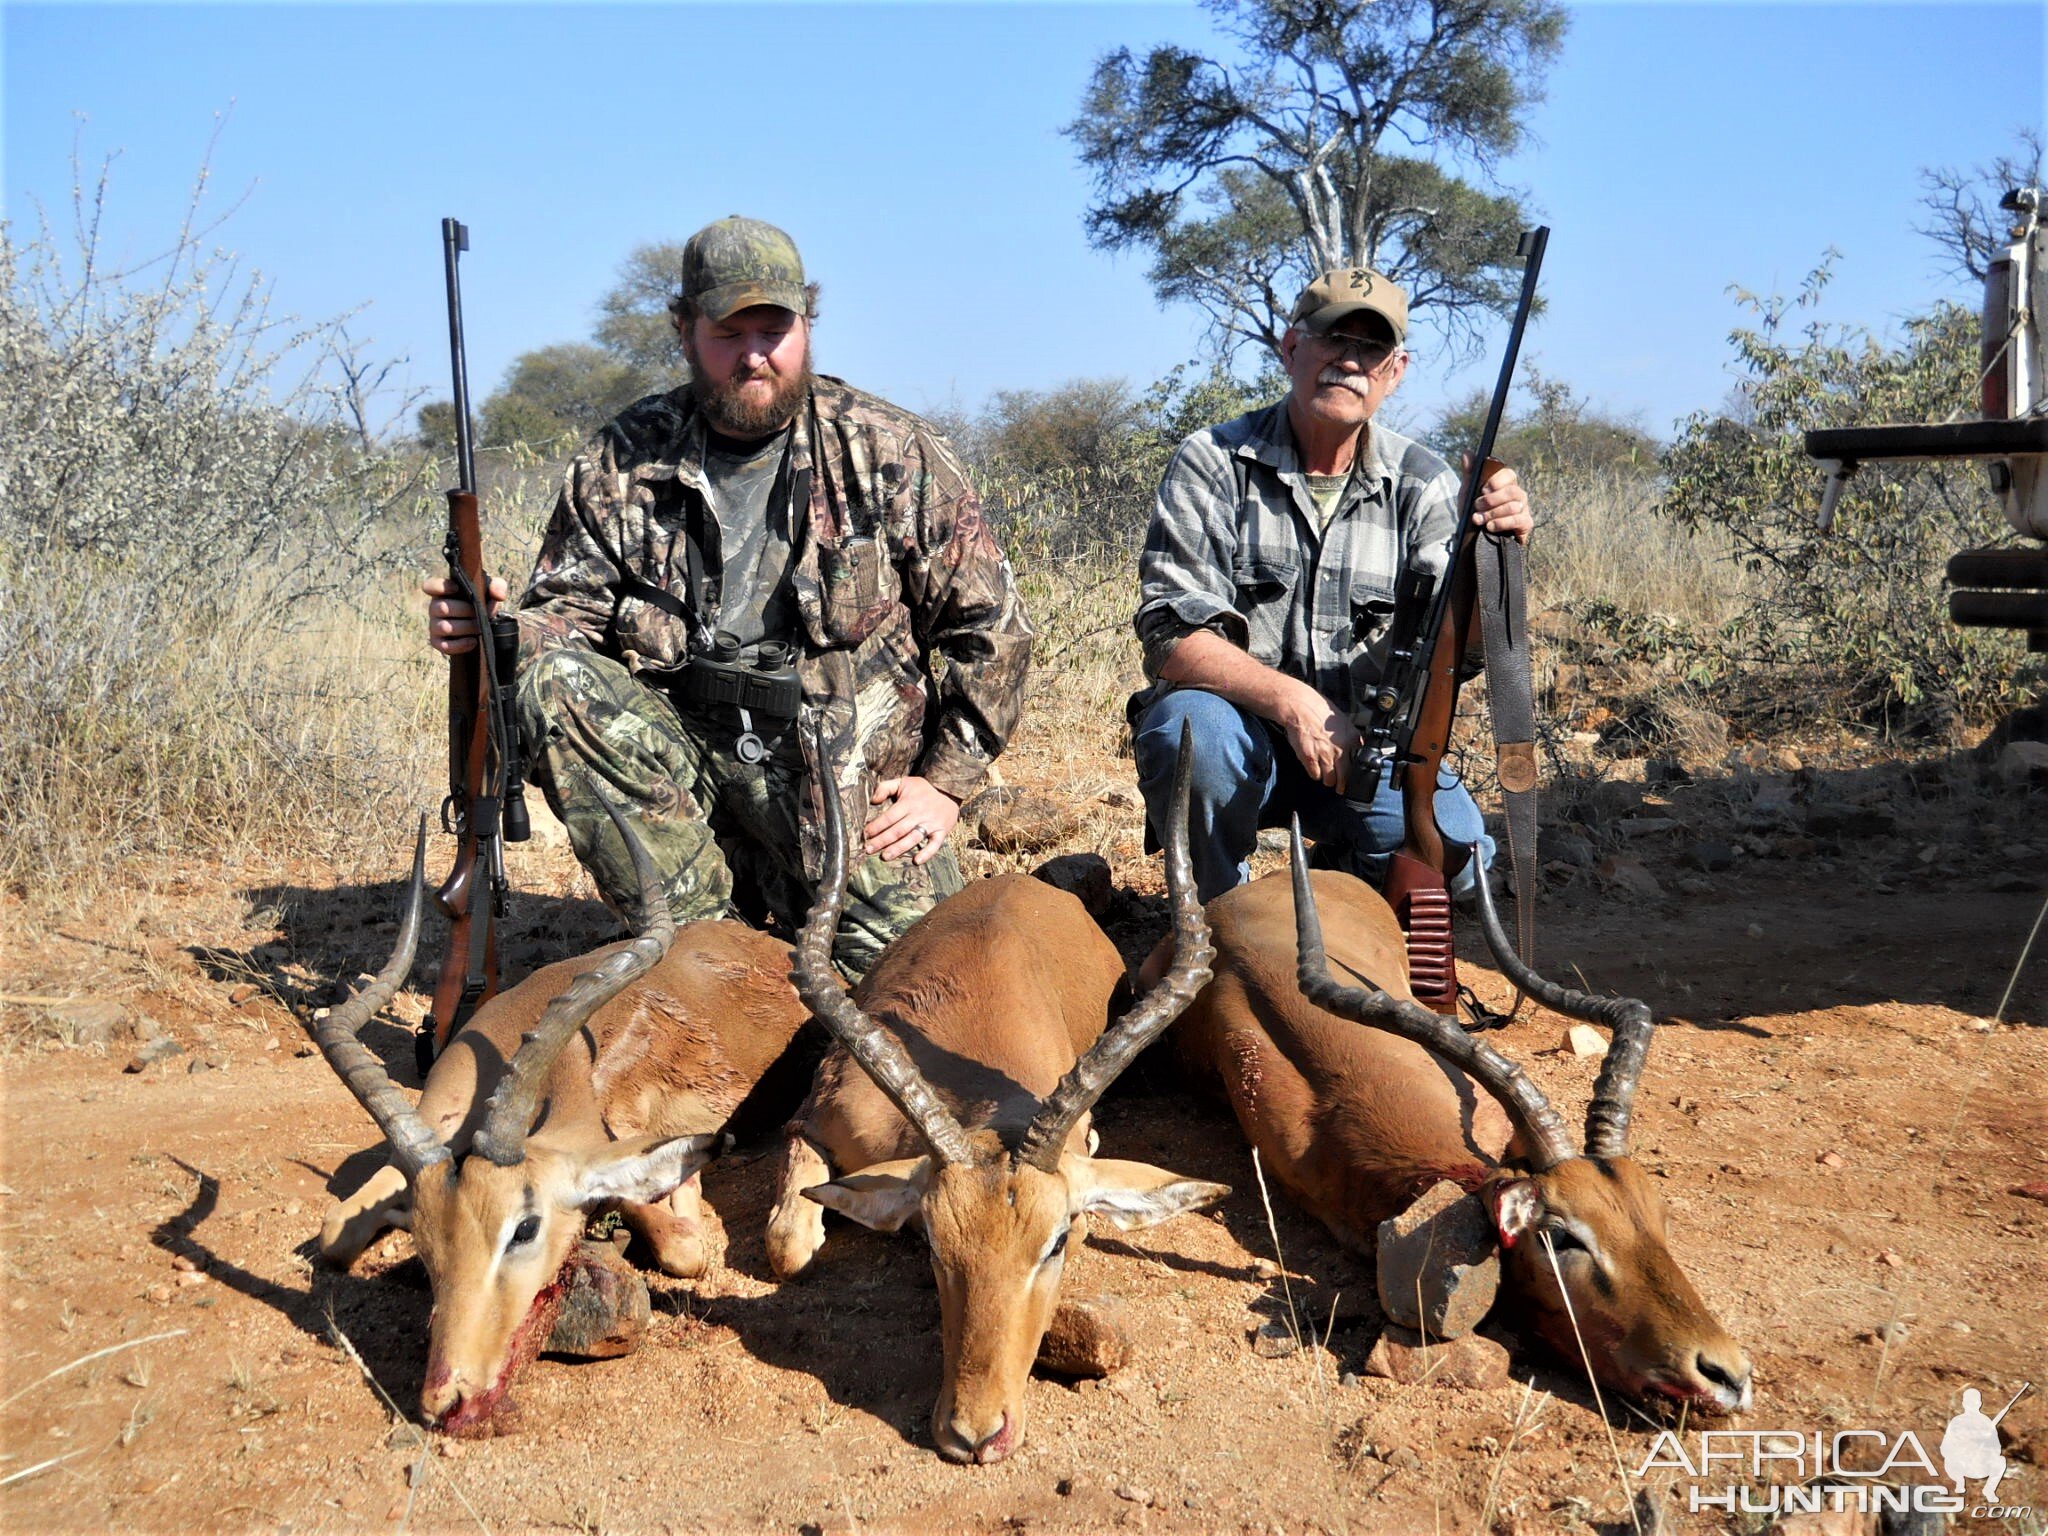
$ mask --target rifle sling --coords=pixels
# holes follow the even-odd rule
[[[1502,790],[1510,864],[1514,876],[1518,948],[1524,964],[1533,964],[1537,809],[1536,734],[1524,546],[1516,540],[1485,535],[1476,540],[1472,551],[1483,642],[1488,704],[1496,746],[1496,769]]]

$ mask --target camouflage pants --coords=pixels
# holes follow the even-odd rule
[[[814,893],[801,865],[797,820],[803,764],[792,729],[758,765],[741,762],[735,750],[739,724],[732,710],[683,714],[665,694],[636,680],[622,664],[594,652],[561,648],[523,662],[517,686],[518,718],[533,780],[568,831],[574,852],[614,911],[630,914],[638,908],[638,883],[629,853],[597,796],[601,786],[626,812],[658,867],[672,912],[679,923],[738,912],[755,920],[772,913],[793,931],[803,923]],[[964,884],[950,849],[920,867],[863,856],[850,870],[845,908],[834,943],[834,960],[849,978],[864,975],[888,944],[935,903]]]

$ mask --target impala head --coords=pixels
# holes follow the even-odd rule
[[[703,1135],[616,1142],[592,1151],[547,1147],[535,1136],[520,1163],[502,1167],[480,1153],[434,1163],[412,1180],[411,1230],[435,1297],[421,1407],[427,1423],[459,1437],[497,1433],[513,1379],[546,1345],[567,1283],[566,1266],[594,1209],[614,1200],[648,1201],[663,1198],[709,1160],[719,1137]]]
[[[1025,1384],[1056,1308],[1065,1259],[1081,1217],[1094,1213],[1122,1230],[1149,1226],[1227,1196],[1227,1186],[1186,1179],[1147,1164],[1064,1153],[1049,1169],[1018,1158],[993,1131],[969,1135],[970,1159],[945,1163],[931,1155],[873,1167],[804,1192],[808,1197],[872,1228],[891,1232],[914,1221],[925,1235],[939,1292],[943,1349],[942,1383],[930,1424],[936,1448],[950,1461],[990,1463],[1003,1459],[1022,1442],[1025,1426]]]
[[[1648,1006],[1629,998],[1596,998],[1547,982],[1521,962],[1500,923],[1484,878],[1479,881],[1481,924],[1502,970],[1526,993],[1557,1012],[1610,1025],[1614,1034],[1587,1112],[1586,1151],[1582,1156],[1560,1116],[1518,1066],[1452,1021],[1385,991],[1342,986],[1330,977],[1298,825],[1294,831],[1293,867],[1301,991],[1317,1007],[1419,1043],[1462,1070],[1503,1105],[1517,1129],[1518,1167],[1501,1171],[1482,1188],[1502,1250],[1505,1291],[1524,1307],[1542,1338],[1567,1361],[1585,1363],[1601,1383],[1642,1401],[1719,1415],[1746,1410],[1751,1400],[1751,1363],[1702,1301],[1667,1246],[1663,1205],[1645,1174],[1627,1153],[1628,1123],[1653,1028]]]
[[[314,1026],[325,1057],[383,1130],[410,1193],[408,1224],[435,1296],[421,1411],[429,1424],[461,1437],[495,1434],[512,1406],[505,1395],[515,1375],[546,1345],[566,1283],[565,1268],[593,1208],[614,1200],[647,1201],[664,1197],[710,1159],[716,1136],[654,1137],[591,1146],[554,1144],[533,1126],[555,1058],[595,1011],[661,959],[676,931],[646,852],[614,809],[642,877],[645,931],[630,944],[583,973],[551,1003],[522,1043],[491,1098],[467,1156],[455,1158],[356,1034],[391,998],[410,971],[424,900],[424,825],[416,851],[406,909],[395,949],[374,983]]]
[[[1544,1340],[1566,1361],[1579,1361],[1581,1345],[1601,1381],[1641,1401],[1689,1407],[1696,1413],[1722,1415],[1747,1409],[1751,1400],[1750,1364],[1740,1347],[1725,1333],[1668,1249],[1662,1202],[1641,1167],[1630,1157],[1575,1157],[1541,1173],[1515,1174],[1492,1180],[1483,1192],[1500,1238],[1506,1284]]]
[[[871,1167],[803,1192],[811,1199],[876,1229],[893,1231],[915,1218],[930,1248],[942,1308],[943,1380],[931,1423],[936,1448],[950,1461],[988,1463],[1005,1459],[1024,1439],[1024,1386],[1056,1306],[1064,1262],[1078,1219],[1093,1212],[1123,1230],[1147,1226],[1226,1197],[1228,1186],[1185,1179],[1147,1164],[1093,1158],[1071,1147],[1085,1116],[1131,1060],[1178,1016],[1209,978],[1213,949],[1195,889],[1185,830],[1192,754],[1184,738],[1166,860],[1176,945],[1168,972],[1071,1067],[1021,1134],[965,1130],[919,1072],[900,1043],[849,998],[828,957],[844,897],[847,847],[836,796],[828,778],[825,799],[827,860],[818,898],[799,942],[793,977],[800,995],[919,1133],[930,1149],[925,1156]],[[816,761],[827,762],[821,739]]]

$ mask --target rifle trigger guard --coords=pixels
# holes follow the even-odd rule
[[[442,831],[450,835],[460,835],[461,827],[455,796],[451,794],[444,798],[440,808],[440,823]]]

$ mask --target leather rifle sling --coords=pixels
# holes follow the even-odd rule
[[[1538,779],[1531,642],[1528,620],[1524,545],[1514,539],[1482,536],[1474,542],[1475,570],[1489,710],[1496,747],[1496,770],[1502,789],[1510,864],[1514,876],[1518,950],[1524,964],[1533,965]],[[1519,989],[1510,1016],[1519,1010],[1523,998]]]

